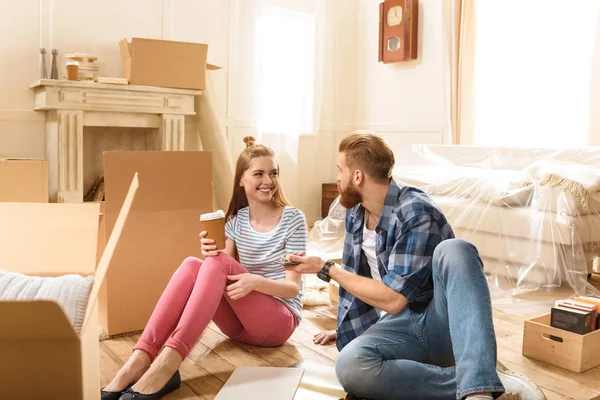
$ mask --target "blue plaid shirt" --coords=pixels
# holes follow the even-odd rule
[[[440,210],[427,194],[418,189],[407,186],[399,186],[392,178],[385,200],[383,208],[376,230],[376,250],[378,267],[383,283],[408,299],[410,308],[417,312],[423,312],[433,296],[432,263],[433,252],[437,245],[444,240],[454,238],[453,230]],[[359,299],[340,287],[339,296],[337,335],[337,346],[339,350],[364,332],[379,319],[379,313],[375,308]],[[359,204],[346,212],[346,230],[342,261],[342,268],[359,275],[371,278],[370,268],[362,250],[362,245],[365,209]]]

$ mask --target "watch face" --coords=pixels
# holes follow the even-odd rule
[[[387,24],[390,26],[395,26],[400,24],[402,20],[403,15],[403,11],[402,7],[398,5],[399,6],[394,6],[389,8],[387,12]]]

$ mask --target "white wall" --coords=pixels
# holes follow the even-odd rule
[[[419,40],[418,59],[414,61],[386,64],[378,62],[379,8],[379,1],[369,0],[359,0],[357,22],[355,62],[356,100],[353,124],[358,127],[373,130],[383,135],[393,147],[417,143],[442,143],[448,122],[444,89],[444,68],[442,9],[442,0],[420,0],[419,5]]]
[[[444,43],[441,0],[420,0],[419,35],[419,60],[384,65],[378,62],[379,0],[328,0],[336,3],[327,32],[334,44],[331,51],[324,60],[323,98],[320,131],[313,136],[302,136],[295,140],[265,137],[262,141],[273,147],[278,154],[282,170],[282,183],[292,203],[303,210],[311,223],[320,217],[321,183],[335,182],[338,143],[345,134],[357,129],[370,129],[382,135],[393,148],[419,143],[442,144],[447,133],[448,119],[444,88]],[[249,14],[246,0],[233,0],[231,19],[227,121],[227,128],[233,159],[243,148],[242,138],[254,132],[252,120],[252,56],[245,32],[243,16]]]
[[[48,48],[47,61],[49,75],[51,58],[49,48],[59,49],[59,75],[64,75],[64,53],[74,51],[93,53],[99,57],[100,75],[122,77],[118,42],[121,38],[142,37],[200,42],[209,44],[208,62],[226,67],[228,55],[228,25],[229,5],[227,1],[204,0],[105,0],[101,1],[79,0],[0,0],[0,95],[0,156],[21,157],[44,157],[44,114],[32,111],[34,93],[27,87],[39,77],[39,47]],[[224,115],[226,94],[226,71],[214,74],[219,106]]]
[[[209,43],[209,62],[225,68],[221,71],[211,74],[216,91],[219,112],[222,116],[234,161],[243,147],[242,137],[252,133],[252,99],[248,49],[244,47],[239,24],[249,15],[239,12],[239,3],[247,0],[107,0],[103,1],[75,0],[0,0],[0,156],[25,157],[44,157],[44,115],[32,111],[33,97],[29,84],[39,78],[39,47],[56,48],[60,51],[59,66],[64,64],[62,55],[72,50],[98,54],[101,76],[122,76],[118,39],[135,36]],[[320,132],[313,136],[303,136],[291,143],[272,139],[270,143],[280,155],[284,186],[293,204],[303,209],[311,222],[320,217],[321,184],[335,181],[335,165],[339,140],[343,135],[356,129],[371,129],[380,133],[395,147],[412,143],[442,143],[447,121],[444,102],[441,0],[420,0],[419,57],[417,61],[384,65],[377,60],[378,32],[378,0],[331,0],[339,3],[332,16],[328,34],[334,42],[333,50],[325,57],[323,103]],[[197,148],[197,136],[185,137],[190,149]],[[193,117],[185,121],[193,131]]]

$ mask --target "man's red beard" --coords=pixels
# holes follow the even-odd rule
[[[356,187],[350,182],[349,182],[343,190],[338,182],[338,189],[340,193],[340,203],[344,208],[348,209],[352,208],[358,204],[362,202],[362,196]]]

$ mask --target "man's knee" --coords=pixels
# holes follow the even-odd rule
[[[434,267],[441,268],[450,267],[454,270],[464,268],[468,269],[473,267],[482,268],[482,264],[476,247],[472,244],[462,239],[449,239],[443,241],[436,246],[433,255],[433,263]]]
[[[346,392],[356,394],[368,387],[369,383],[373,381],[372,376],[376,374],[383,361],[372,351],[370,347],[363,346],[359,340],[355,339],[342,349],[337,359],[335,368],[338,380]]]

